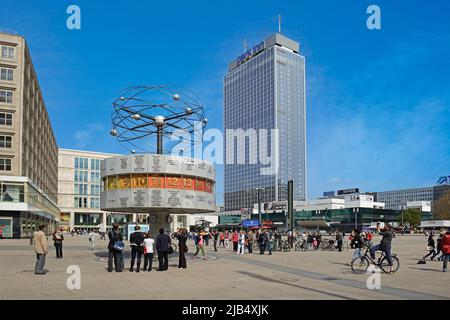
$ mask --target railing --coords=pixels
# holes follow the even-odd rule
[[[0,33],[14,35],[18,35],[20,34],[16,31],[8,29],[2,28],[0,28]]]

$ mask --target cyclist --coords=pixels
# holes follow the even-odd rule
[[[392,267],[393,265],[391,255],[391,246],[393,235],[393,234],[389,226],[389,225],[386,224],[385,230],[380,232],[380,228],[378,224],[377,228],[378,232],[382,237],[381,243],[370,248],[370,255],[372,259],[375,259],[375,251],[383,251],[386,256],[388,262],[390,267],[390,272],[388,273],[392,274],[393,272]]]

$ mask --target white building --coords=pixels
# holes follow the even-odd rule
[[[60,208],[60,213],[61,225],[66,231],[70,231],[76,228],[98,228],[102,226],[110,225],[118,219],[122,222],[132,222],[137,220],[133,214],[108,216],[107,212],[100,210],[100,193],[102,190],[102,185],[100,175],[100,160],[118,155],[114,154],[66,149],[60,148],[58,154],[58,204]]]
[[[344,197],[328,197],[320,198],[312,200],[304,201],[294,201],[293,206],[295,211],[304,211],[327,210],[351,208],[367,208],[384,209],[385,206],[384,203],[374,201],[374,197],[372,195],[358,194],[353,194],[351,195],[347,195]],[[267,209],[272,212],[272,208],[277,207],[282,209],[287,210],[287,204],[285,201],[280,207],[280,202],[268,204],[261,204],[261,210]],[[253,213],[258,213],[258,204],[254,204]]]
[[[408,201],[406,204],[406,208],[418,209],[423,212],[431,212],[431,201]]]

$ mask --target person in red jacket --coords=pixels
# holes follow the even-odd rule
[[[447,264],[450,257],[450,229],[448,229],[446,233],[443,237],[441,243],[441,247],[443,262],[443,272],[446,272],[447,270]]]
[[[238,248],[239,235],[238,234],[237,230],[235,231],[234,232],[232,236],[233,247],[233,251],[237,252]]]

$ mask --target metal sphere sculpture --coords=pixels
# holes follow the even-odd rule
[[[135,153],[136,149],[145,152],[152,152],[152,144],[143,138],[155,135],[157,140],[156,149],[156,153],[163,154],[163,138],[171,138],[174,133],[178,134],[182,133],[191,135],[192,143],[201,143],[204,129],[208,121],[204,116],[204,110],[197,96],[193,93],[185,88],[169,86],[136,86],[125,89],[117,99],[113,102],[112,127],[110,134],[115,137],[121,143],[126,144],[129,151]]]

